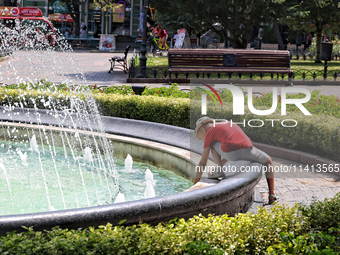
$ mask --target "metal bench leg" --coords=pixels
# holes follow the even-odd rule
[[[115,64],[115,60],[111,59],[109,59],[110,63],[111,63],[111,67],[109,71],[108,72],[108,73],[112,73],[110,72],[113,71]]]
[[[288,78],[288,84],[286,85],[290,86],[293,86],[293,83],[292,78]]]
[[[126,58],[123,63],[124,74],[125,73],[126,74],[128,70]]]

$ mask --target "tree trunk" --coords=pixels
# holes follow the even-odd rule
[[[80,17],[79,8],[79,4],[73,4],[72,7],[68,1],[67,3],[67,7],[70,11],[69,15],[70,14],[75,23],[75,36],[79,36],[80,34]]]
[[[321,63],[321,43],[322,35],[322,31],[321,29],[317,29],[316,34],[316,50],[315,63]]]
[[[280,32],[280,31],[278,23],[274,23],[274,25],[276,36],[278,43],[280,49],[283,49],[284,47],[284,46]]]
[[[233,42],[235,50],[236,49],[246,49],[247,45],[247,40],[244,39],[246,38],[240,37],[242,36],[238,33],[234,33]]]

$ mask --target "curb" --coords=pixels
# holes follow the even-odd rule
[[[303,164],[310,165],[325,164],[327,165],[327,169],[329,169],[328,166],[334,166],[335,164],[340,165],[339,162],[327,159],[320,156],[308,153],[295,150],[291,149],[283,148],[275,146],[260,143],[254,142],[253,141],[254,146],[270,155],[270,156],[288,160]],[[340,176],[340,171],[336,172],[332,172],[328,171],[327,172],[336,174],[336,175]]]

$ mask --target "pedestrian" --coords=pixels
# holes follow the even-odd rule
[[[191,32],[191,34],[189,38],[192,39],[197,39],[198,38],[193,29]]]
[[[166,42],[168,38],[168,35],[165,29],[162,28],[161,25],[158,24],[156,28],[152,31],[152,34],[159,37],[161,42],[161,45],[163,49],[166,49]]]
[[[83,30],[85,26],[85,24],[83,20],[81,18],[80,27],[80,35],[81,35]]]
[[[252,142],[250,139],[237,124],[232,124],[226,121],[217,123],[216,124],[214,119],[207,117],[203,117],[197,120],[194,134],[196,139],[203,140],[204,142],[204,148],[201,159],[198,166],[199,171],[196,171],[196,174],[194,184],[199,181],[203,173],[202,168],[206,167],[210,151],[214,160],[218,167],[218,171],[211,172],[207,178],[216,179],[225,177],[225,174],[222,169],[225,164],[229,161],[246,160],[263,164],[266,168],[266,175],[269,192],[268,201],[270,205],[278,199],[275,194],[274,181],[273,163],[270,156],[253,146]]]
[[[75,28],[73,27],[71,27],[70,32],[70,38],[75,38]]]
[[[102,34],[101,29],[101,25],[100,24],[97,24],[96,28],[97,27],[96,31],[93,36],[95,38],[100,38],[100,34]]]
[[[80,38],[86,39],[85,40],[81,42],[86,43],[87,35],[87,29],[86,25],[85,25],[82,30],[80,36]]]
[[[264,30],[263,29],[263,25],[261,25],[258,33],[259,48],[260,49],[261,49],[262,39]]]
[[[173,39],[175,39],[176,40],[178,36],[178,34],[180,30],[181,29],[178,29],[176,34],[174,35]]]
[[[67,29],[66,29],[65,33],[65,37],[67,40],[70,36],[69,30]]]

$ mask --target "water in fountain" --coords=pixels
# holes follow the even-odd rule
[[[153,175],[149,168],[145,172],[145,176],[146,186],[144,194],[145,199],[146,198],[150,198],[155,197],[155,188],[154,190],[155,183]]]
[[[125,171],[131,172],[132,170],[133,161],[131,156],[132,155],[128,154],[125,160]]]
[[[52,46],[28,25],[9,31],[0,26],[0,52],[12,52],[6,61],[0,63],[0,82],[9,86],[0,86],[0,95],[2,95],[0,117],[5,116],[10,119],[20,119],[24,127],[19,129],[17,123],[0,122],[0,182],[0,215],[58,210],[123,202],[155,196],[153,173],[144,169],[149,168],[157,175],[158,196],[178,193],[191,186],[191,182],[169,171],[158,170],[149,165],[134,163],[131,156],[126,158],[124,168],[114,162],[111,142],[106,139],[103,126],[96,103],[87,87],[76,85],[86,83],[86,79],[77,62],[73,59],[71,47],[61,38],[57,38],[59,46]],[[56,125],[48,127],[44,126],[39,108],[47,109],[47,115],[54,118]],[[60,93],[60,87],[66,88],[68,94]],[[33,119],[38,121],[36,127],[30,126]],[[30,112],[19,111],[24,108],[31,108]],[[86,127],[86,132],[80,128],[80,123]],[[18,88],[10,85],[21,83]],[[145,172],[146,189],[143,182]],[[51,82],[43,81],[47,77]],[[103,135],[96,136],[95,131]]]
[[[7,102],[2,101],[3,109],[2,115],[13,116],[20,113],[14,111],[19,108],[30,108],[34,110],[25,114],[22,119],[26,119],[25,123],[30,123],[31,117],[38,119],[38,129],[26,128],[25,133],[20,132],[14,128],[3,126],[3,135],[5,139],[2,148],[9,157],[2,157],[1,169],[6,177],[8,168],[13,170],[13,158],[15,154],[19,155],[23,166],[27,169],[24,183],[28,185],[32,194],[43,187],[43,192],[46,202],[46,209],[40,208],[39,210],[65,209],[69,207],[64,195],[65,189],[63,182],[69,182],[70,189],[73,189],[73,200],[77,201],[77,206],[87,206],[103,204],[113,202],[119,192],[118,180],[114,162],[112,158],[113,152],[111,144],[103,135],[98,138],[94,136],[94,131],[105,133],[95,101],[85,86],[78,86],[86,81],[84,74],[72,55],[72,49],[62,37],[52,34],[57,43],[56,45],[39,31],[48,31],[47,23],[43,24],[39,21],[27,20],[20,21],[16,20],[16,24],[11,29],[0,24],[0,54],[11,53],[6,61],[0,63],[0,81],[8,86],[2,86],[0,92],[7,98]],[[48,109],[48,113],[53,116],[58,124],[58,133],[54,135],[43,126],[38,108]],[[84,180],[90,172],[95,188],[89,191]],[[79,122],[85,123],[88,134],[79,135]],[[66,180],[62,169],[67,169],[72,176]],[[20,84],[15,96],[11,84]],[[62,144],[63,151],[56,151],[55,143]],[[68,95],[60,93],[61,82],[65,90],[69,91]],[[31,203],[29,211],[35,211],[34,201],[30,201]],[[76,132],[70,133],[62,129],[66,127],[71,128]],[[66,161],[60,166],[58,157],[63,157]],[[38,95],[32,96],[29,89],[35,89]],[[11,182],[7,181],[8,190],[11,191]],[[50,157],[51,161],[46,165],[46,157]],[[77,151],[83,151],[83,156],[77,155]],[[36,184],[41,177],[43,184]],[[32,158],[36,161],[32,169]],[[53,82],[42,80],[47,78]],[[78,179],[80,183],[73,181]],[[97,154],[95,159],[93,153]],[[68,123],[64,122],[68,118]],[[92,127],[97,127],[95,131]],[[37,172],[39,168],[39,178]]]

